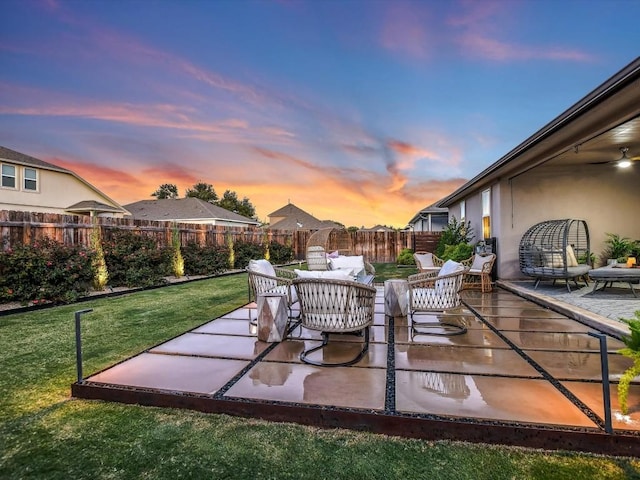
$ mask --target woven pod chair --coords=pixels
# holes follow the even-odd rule
[[[298,278],[293,281],[300,304],[300,320],[303,327],[311,330],[320,331],[322,336],[322,344],[304,351],[300,354],[300,360],[305,363],[318,366],[345,366],[352,365],[361,360],[368,350],[369,344],[369,329],[373,322],[375,305],[376,288],[356,282],[343,280],[306,278]],[[329,336],[331,334],[355,333],[365,335],[361,350],[353,359],[343,362],[323,362],[313,360],[307,357],[312,353],[322,349],[328,344]],[[348,347],[349,343],[341,343]]]
[[[306,252],[307,266],[308,270],[324,270],[331,269],[325,254],[337,251],[341,255],[348,256],[355,255],[351,233],[344,228],[329,227],[321,229],[311,234],[307,242],[307,248]],[[365,260],[365,269],[367,274],[375,274],[375,267]]]
[[[439,272],[433,272],[419,273],[408,277],[408,308],[412,330],[421,333],[428,333],[421,329],[429,329],[428,334],[446,336],[465,334],[467,330],[465,326],[444,321],[428,322],[420,322],[415,320],[415,316],[421,314],[430,314],[438,312],[446,312],[460,307],[461,301],[459,293],[463,286],[463,279],[469,269],[465,267],[459,267],[452,273],[445,273],[450,268],[445,269],[444,275],[439,275]],[[442,329],[442,332],[432,331],[436,329]],[[443,267],[447,267],[448,261]]]
[[[572,291],[569,282],[573,281],[576,287],[579,287],[577,280],[582,279],[588,286],[588,274],[592,267],[590,256],[590,240],[588,227],[585,220],[567,219],[544,221],[530,227],[525,233],[521,239],[519,247],[519,265],[522,273],[535,278],[534,288],[537,288],[541,280],[553,280],[554,284],[557,279],[565,280],[567,291]]]

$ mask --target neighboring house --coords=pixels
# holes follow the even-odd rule
[[[437,207],[433,204],[419,211],[416,215],[409,220],[408,225],[409,229],[415,232],[439,232],[445,229],[448,223],[448,209],[446,208]]]
[[[374,227],[368,228],[361,228],[360,231],[371,232],[395,232],[395,229],[392,228],[384,225],[375,225]]]
[[[97,216],[122,217],[128,213],[123,207],[73,172],[16,151],[0,146],[0,167],[1,171],[0,192],[0,210],[26,211],[40,213],[75,214]]]
[[[141,220],[168,221],[186,223],[205,224],[238,227],[252,227],[260,225],[258,221],[243,216],[218,206],[194,197],[187,197],[178,199],[162,199],[144,200],[125,205],[130,212],[134,219]]]
[[[640,161],[632,161],[629,168],[620,168],[617,164],[622,155],[621,149],[628,149],[627,156],[634,160],[640,160],[640,57],[631,63],[570,108],[468,182],[438,203],[458,219],[469,220],[477,239],[497,237],[497,270],[499,278],[512,279],[524,277],[519,270],[518,253],[519,242],[528,228],[544,220],[569,218],[586,220],[590,232],[592,252],[600,256],[608,232],[635,239],[640,239]]]
[[[318,219],[291,203],[290,203],[268,215],[270,229],[287,230],[317,230],[330,227],[342,227],[338,223],[330,221],[323,221]]]

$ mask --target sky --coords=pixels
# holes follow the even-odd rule
[[[419,210],[439,200],[495,162],[640,55],[640,0],[503,0],[499,1],[395,0],[1,0],[0,5],[0,145],[72,170],[121,205],[148,198],[163,183],[177,184],[181,198],[197,182],[211,183],[220,197],[228,189],[251,201],[260,220],[290,202],[318,218],[353,226],[389,225],[403,228]]]

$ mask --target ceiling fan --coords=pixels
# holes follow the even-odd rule
[[[619,168],[627,168],[631,166],[634,161],[640,160],[640,156],[628,157],[627,153],[629,149],[628,147],[620,147],[620,151],[622,155],[620,158],[614,160],[597,162],[592,162],[593,165],[606,164],[615,164]]]

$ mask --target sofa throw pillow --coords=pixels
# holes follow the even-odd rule
[[[269,261],[265,259],[259,260],[250,260],[248,267],[251,271],[274,277],[276,276],[274,268]]]
[[[548,268],[564,268],[564,261],[562,253],[553,250],[543,249],[544,266]]]
[[[354,276],[365,269],[363,255],[357,256],[340,256],[336,258],[331,258],[330,261],[331,266],[331,270],[350,270]]]
[[[433,260],[433,254],[431,253],[415,254],[415,255],[416,260],[419,262],[421,268],[430,268],[434,267]]]
[[[335,251],[328,254],[327,255],[328,258],[338,258],[340,255],[338,250]]]
[[[575,253],[571,245],[567,245],[566,250],[567,262],[567,266],[570,267],[577,267],[579,264],[575,255]]]

